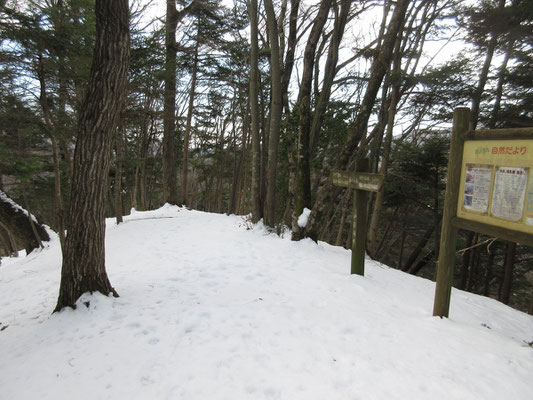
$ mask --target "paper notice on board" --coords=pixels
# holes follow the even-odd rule
[[[467,164],[466,169],[466,176],[464,190],[464,209],[479,212],[487,212],[489,201],[492,170],[491,168],[476,167]]]
[[[527,197],[526,216],[526,224],[529,225],[533,225],[533,179],[532,179],[529,185]]]
[[[498,167],[496,171],[492,202],[491,213],[496,217],[512,221],[518,221],[522,219],[524,208],[524,202],[528,177],[528,169],[524,168],[504,167]]]

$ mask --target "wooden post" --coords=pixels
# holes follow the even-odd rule
[[[350,188],[354,189],[354,198],[352,218],[352,247],[351,274],[356,274],[364,276],[364,267],[367,227],[368,205],[369,191],[378,192],[381,188],[384,181],[384,175],[369,173],[369,159],[362,159],[357,161],[355,174],[344,171],[331,171],[331,178],[334,185]]]
[[[452,282],[455,264],[455,258],[457,234],[457,228],[453,225],[452,220],[457,214],[457,208],[459,193],[463,151],[465,138],[469,130],[470,118],[470,108],[457,108],[454,112],[448,166],[448,174],[443,214],[440,244],[439,257],[437,268],[436,287],[433,312],[433,316],[448,317],[449,311]]]
[[[368,191],[356,189],[354,192],[354,205],[352,217],[353,221],[351,270],[351,274],[356,274],[364,276],[365,262],[365,253],[367,226],[368,202]],[[369,169],[369,159],[357,160],[356,169],[356,173],[366,173]]]

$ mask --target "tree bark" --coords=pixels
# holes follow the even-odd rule
[[[256,223],[262,218],[261,201],[261,180],[260,176],[261,150],[259,130],[258,82],[259,77],[258,64],[258,13],[257,0],[251,0],[248,4],[248,10],[250,21],[250,38],[251,42],[250,63],[250,74],[249,91],[251,114],[252,158],[252,164],[251,169],[252,173],[251,182],[251,200],[252,222]]]
[[[533,288],[532,286],[531,295],[531,296],[529,304],[528,313],[529,315],[533,315]]]
[[[62,199],[61,182],[61,174],[59,150],[57,139],[54,133],[55,129],[52,123],[52,119],[49,106],[49,102],[47,94],[46,81],[42,56],[39,54],[38,61],[38,69],[37,73],[40,85],[40,96],[39,100],[43,114],[45,125],[48,131],[52,146],[52,150],[54,170],[54,194],[56,210],[56,220],[61,246],[64,247],[65,237],[64,210]]]
[[[234,173],[232,188],[230,198],[228,214],[234,214],[238,212],[239,200],[242,194],[241,191],[241,184],[243,180],[246,150],[246,146],[248,138],[249,114],[249,101],[246,108],[244,112],[242,127],[242,138],[240,154],[238,160],[236,169]]]
[[[164,125],[163,144],[163,195],[164,201],[173,204],[178,204],[177,173],[176,140],[176,70],[177,66],[176,51],[176,44],[177,14],[175,0],[166,0],[165,43],[166,52],[165,57],[165,80],[163,121]]]
[[[513,271],[514,267],[514,262],[516,251],[516,243],[508,242],[504,265],[504,275],[500,300],[505,304],[509,304],[512,286]]]
[[[387,125],[385,137],[385,141],[383,147],[383,154],[379,171],[381,174],[386,175],[388,171],[389,161],[392,144],[393,130],[397,107],[400,97],[400,90],[401,82],[400,77],[401,69],[400,38],[398,36],[395,47],[394,65],[392,69],[392,86],[391,95],[387,117]],[[373,211],[370,222],[367,243],[369,253],[371,257],[375,257],[377,250],[377,233],[382,206],[384,201],[385,189],[383,185],[376,195]]]
[[[116,0],[111,2],[103,0],[95,0],[96,32],[95,46],[88,88],[80,113],[78,124],[78,136],[74,156],[74,172],[71,188],[71,203],[69,209],[70,217],[63,257],[59,295],[55,311],[59,311],[65,307],[75,307],[75,303],[83,293],[97,291],[106,295],[112,294],[118,296],[108,279],[105,267],[105,204],[107,182],[114,132],[117,126],[125,90],[130,48],[129,23],[129,9],[127,0]]]
[[[481,99],[488,77],[489,72],[493,57],[497,44],[498,40],[498,36],[496,33],[492,33],[487,48],[485,59],[480,74],[478,84],[472,98],[472,110],[471,129],[475,130],[479,119],[479,115]],[[505,6],[505,0],[499,0],[498,4],[498,8],[501,12]]]
[[[197,34],[195,47],[190,91],[184,138],[183,151],[182,189],[181,196],[181,203],[188,206],[188,170],[189,148],[194,102],[196,88],[198,67],[198,59],[200,35],[200,22],[198,22]]]
[[[325,67],[322,89],[318,98],[311,126],[310,137],[310,152],[313,153],[316,147],[321,127],[323,122],[326,109],[330,98],[333,81],[337,71],[336,69],[339,56],[339,49],[344,33],[349,13],[353,2],[350,0],[342,0],[340,12],[337,9],[336,14],[334,28],[329,47]]]
[[[270,61],[271,83],[271,99],[269,133],[268,148],[268,156],[266,172],[266,180],[267,182],[265,204],[265,224],[269,226],[273,227],[276,222],[276,217],[275,213],[276,209],[277,175],[278,152],[280,139],[280,133],[282,109],[282,87],[281,64],[279,45],[278,26],[272,0],[264,0],[267,17],[267,22],[270,45]]]
[[[436,227],[432,225],[428,227],[424,234],[420,239],[416,246],[408,258],[407,262],[402,266],[401,270],[405,272],[409,271],[414,263],[422,252],[427,243]]]
[[[124,151],[124,144],[122,128],[121,126],[115,138],[115,142],[116,156],[115,163],[116,167],[115,174],[115,180],[114,207],[115,213],[116,223],[119,224],[123,222],[123,210],[122,187],[122,175]]]
[[[489,252],[489,257],[485,273],[483,290],[482,294],[487,297],[489,296],[490,292],[490,285],[492,278],[493,274],[492,273],[494,263],[496,248],[496,244],[493,244],[494,248],[490,251]]]

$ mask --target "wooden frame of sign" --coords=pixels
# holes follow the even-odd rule
[[[448,317],[449,312],[452,282],[455,264],[457,233],[459,228],[477,232],[494,237],[527,245],[533,246],[533,128],[482,130],[470,131],[470,108],[457,108],[454,112],[448,166],[448,175],[443,214],[433,313],[434,316]]]
[[[361,159],[356,161],[356,168],[355,172],[335,171],[331,171],[331,178],[334,185],[354,189],[354,199],[352,215],[352,245],[351,274],[356,274],[364,276],[364,265],[367,227],[368,211],[368,192],[372,191],[376,192],[380,190],[384,180],[384,175],[369,173],[369,159]]]

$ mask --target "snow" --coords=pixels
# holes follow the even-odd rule
[[[279,238],[261,225],[252,225],[241,217],[202,213],[168,205],[153,212],[136,212],[119,225],[108,219],[106,261],[109,278],[121,297],[85,294],[76,309],[53,314],[59,284],[61,259],[58,237],[53,237],[48,248],[20,259],[5,259],[0,269],[0,398],[5,399],[308,399],[533,399],[533,348],[526,343],[533,341],[533,317],[512,309],[493,300],[454,290],[449,320],[431,316],[435,284],[367,260],[366,276],[349,275],[350,251],[305,239],[299,242]]]
[[[301,214],[298,218],[297,223],[300,228],[305,228],[307,224],[311,211],[310,209],[306,208],[304,208]]]

